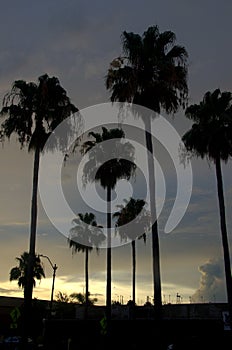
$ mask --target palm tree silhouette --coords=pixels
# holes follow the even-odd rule
[[[74,226],[70,230],[70,235],[68,239],[69,247],[72,248],[72,253],[82,252],[85,253],[85,319],[88,315],[89,297],[90,293],[89,292],[89,271],[88,267],[89,263],[89,252],[91,252],[94,246],[98,252],[99,246],[102,242],[106,238],[102,230],[102,226],[97,225],[96,219],[94,213],[84,213],[86,214],[79,213],[75,219],[72,222]]]
[[[132,300],[135,306],[136,302],[136,243],[136,239],[143,239],[146,244],[146,231],[150,224],[150,217],[145,209],[144,211],[145,201],[141,199],[135,199],[131,197],[129,200],[124,199],[125,205],[118,205],[119,211],[114,213],[113,217],[117,219],[115,224],[117,232],[120,234],[122,240],[126,241],[130,240],[132,249]],[[135,232],[135,231],[141,233],[137,238]]]
[[[106,78],[106,87],[111,93],[111,101],[127,102],[142,106],[159,114],[162,108],[168,113],[175,113],[180,106],[184,107],[188,94],[186,61],[188,56],[186,50],[183,46],[175,45],[176,35],[171,31],[160,32],[158,26],[151,26],[141,35],[124,31],[122,34],[122,39],[123,55],[113,60],[110,65]],[[154,290],[154,302],[157,318],[161,318],[162,305],[160,271],[160,259],[158,229],[156,217],[155,190],[154,183],[155,179],[153,157],[148,157],[148,161],[151,215],[153,224],[152,227],[152,248],[153,268]],[[149,154],[153,155],[153,147],[151,131],[151,114],[148,113],[142,117],[145,127],[146,146]]]
[[[217,188],[220,217],[220,222],[224,259],[227,295],[231,319],[232,317],[232,285],[230,257],[227,232],[225,206],[223,188],[223,182],[221,165],[221,161],[226,163],[232,155],[232,94],[229,92],[221,92],[219,88],[211,92],[206,92],[202,100],[199,104],[193,104],[186,109],[186,116],[194,122],[190,130],[185,133],[182,138],[187,151],[191,154],[198,157],[205,158],[214,163],[216,168]]]
[[[25,286],[25,317],[29,324],[31,306],[33,289],[33,270],[35,262],[36,231],[37,227],[37,203],[38,181],[40,155],[47,139],[54,129],[65,119],[78,110],[70,101],[65,90],[60,84],[58,78],[54,77],[49,77],[46,73],[38,78],[38,83],[28,82],[21,80],[14,81],[11,91],[4,96],[1,115],[8,117],[3,121],[1,126],[3,137],[11,138],[12,134],[16,134],[21,147],[28,146],[28,150],[34,152],[33,178],[32,189],[31,217],[29,251],[29,259],[27,273],[27,283]],[[65,143],[67,135],[62,135],[62,138],[58,141],[56,145],[50,145],[53,147],[65,147]]]
[[[110,328],[111,312],[111,231],[111,192],[115,187],[119,179],[129,179],[135,173],[136,165],[133,163],[134,159],[134,147],[128,142],[123,143],[122,140],[125,136],[124,131],[118,128],[107,129],[106,127],[102,127],[102,133],[90,132],[88,135],[94,140],[89,140],[83,143],[81,150],[82,154],[88,154],[89,160],[85,163],[83,171],[83,178],[84,184],[91,182],[99,182],[102,187],[106,189],[107,211],[107,275],[106,298],[106,314],[107,324]],[[110,145],[106,142],[110,140]]]
[[[10,281],[18,280],[18,286],[22,288],[25,293],[25,288],[27,281],[27,272],[29,260],[29,254],[28,252],[24,252],[19,256],[21,257],[16,257],[16,260],[18,264],[10,270]],[[33,270],[33,285],[35,288],[36,284],[36,280],[42,281],[40,280],[45,277],[45,273],[39,255],[35,255],[35,262]]]

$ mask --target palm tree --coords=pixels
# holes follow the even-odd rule
[[[29,254],[28,252],[24,252],[19,256],[21,257],[16,257],[16,260],[18,264],[10,270],[10,281],[18,280],[18,286],[24,290],[25,293],[25,289],[27,281],[27,272],[29,260]],[[33,270],[33,285],[35,288],[36,284],[36,280],[42,281],[40,280],[45,277],[45,273],[39,255],[35,255],[35,262]]]
[[[110,65],[106,78],[106,87],[111,93],[111,101],[127,102],[145,107],[157,113],[162,109],[169,113],[175,113],[179,107],[185,107],[188,93],[187,80],[187,69],[186,62],[188,56],[186,50],[183,46],[175,45],[176,38],[174,33],[171,31],[160,32],[158,26],[150,26],[141,36],[132,32],[123,31],[122,36],[123,55],[113,60]],[[149,180],[151,213],[153,225],[152,228],[152,248],[153,268],[154,290],[154,301],[157,318],[161,317],[162,302],[161,295],[160,264],[160,258],[158,232],[158,227],[156,217],[154,174],[154,165],[152,157],[148,157]],[[151,115],[142,116],[145,127],[146,146],[149,154],[153,154],[153,148],[151,132]]]
[[[100,245],[105,238],[105,236],[102,231],[102,226],[97,225],[96,219],[94,213],[84,213],[86,214],[79,213],[75,219],[72,222],[75,226],[70,229],[70,235],[68,239],[69,247],[72,248],[72,253],[82,252],[85,253],[85,288],[86,286],[85,293],[85,318],[87,318],[88,309],[89,303],[89,275],[88,271],[89,257],[89,252],[91,252],[94,246],[98,250]]]
[[[52,132],[62,121],[73,113],[79,111],[71,102],[66,92],[56,77],[49,77],[46,73],[38,78],[38,83],[31,82],[27,82],[23,80],[18,80],[14,82],[11,91],[4,96],[1,115],[8,116],[1,125],[1,132],[4,137],[11,138],[12,134],[16,134],[21,147],[28,146],[28,150],[34,152],[33,178],[32,191],[31,217],[29,251],[29,260],[27,274],[27,283],[25,286],[25,316],[30,317],[30,311],[32,299],[33,287],[33,270],[35,262],[36,231],[37,227],[37,199],[40,156],[46,141],[48,137]],[[64,137],[57,141],[57,146],[61,147],[65,147],[65,140],[68,135],[61,135]],[[51,146],[56,147],[56,145]]]
[[[79,293],[71,293],[69,296],[68,294],[64,292],[58,291],[56,294],[56,301],[60,303],[73,303],[81,305],[86,305],[86,298],[85,294]],[[88,294],[88,303],[89,305],[93,305],[99,300],[96,298],[90,298],[90,291]]]
[[[111,319],[111,192],[115,187],[119,179],[129,179],[135,173],[136,165],[133,163],[134,159],[134,147],[128,142],[122,143],[122,140],[125,136],[123,129],[116,128],[108,129],[102,126],[102,133],[89,132],[88,136],[93,138],[93,140],[89,140],[83,143],[81,151],[84,154],[88,153],[89,160],[84,164],[83,175],[84,184],[91,182],[99,182],[102,187],[106,189],[107,209],[107,275],[106,298],[106,316],[108,327]],[[108,143],[109,140],[113,140],[113,145]]]
[[[114,213],[112,217],[117,218],[115,225],[122,239],[126,241],[129,239],[131,241],[132,251],[132,300],[135,306],[136,302],[135,292],[136,286],[136,238],[141,239],[142,237],[145,243],[146,241],[146,236],[145,232],[150,223],[150,218],[147,212],[146,213],[143,209],[145,205],[145,201],[141,199],[135,199],[131,197],[129,201],[124,199],[126,205],[119,205],[119,211]],[[134,230],[136,225],[136,231],[141,233],[137,238]],[[130,223],[132,224],[130,228]]]
[[[56,302],[61,303],[70,303],[71,298],[70,297],[66,292],[64,292],[58,291],[56,294]]]
[[[71,302],[76,303],[80,305],[86,305],[86,295],[81,293],[73,293],[69,296],[71,300]],[[88,301],[87,300],[88,304],[89,305],[93,305],[99,300],[95,297],[96,298],[90,298],[91,293],[89,291],[88,293],[88,299],[87,297]]]
[[[221,232],[224,258],[225,272],[228,302],[229,306],[231,319],[232,319],[232,284],[230,258],[229,248],[227,234],[226,218],[224,197],[223,188],[223,181],[221,165],[221,161],[226,163],[232,155],[232,94],[229,92],[221,92],[219,88],[212,92],[208,91],[204,96],[202,100],[199,104],[193,104],[186,109],[186,116],[194,122],[190,130],[185,133],[182,138],[187,151],[192,155],[207,159],[215,164],[216,171],[218,199],[219,203],[220,221]]]

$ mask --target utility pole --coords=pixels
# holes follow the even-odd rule
[[[58,267],[57,265],[52,263],[49,257],[45,255],[39,254],[40,257],[42,257],[46,258],[49,262],[53,270],[52,287],[51,291],[50,308],[50,317],[52,314],[53,301],[54,295],[54,287],[55,283],[56,271]]]

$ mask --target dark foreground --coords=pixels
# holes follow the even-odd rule
[[[50,350],[62,350],[91,349],[89,348],[105,350],[106,349],[145,349],[150,348],[160,350],[167,350],[190,349],[201,350],[216,349],[221,350],[232,349],[232,335],[230,331],[225,331],[222,322],[213,320],[179,320],[163,320],[161,326],[153,320],[113,320],[111,326],[109,335],[104,334],[104,329],[99,321],[88,320],[90,321],[71,320],[61,321],[62,320],[47,321],[45,325],[44,341],[44,345],[43,349]]]
[[[28,346],[23,346],[19,343],[10,343],[0,344],[0,349],[9,350],[71,350],[88,349],[100,350],[113,349],[126,350],[146,349],[150,348],[158,350],[216,350],[232,350],[232,332],[224,330],[223,322],[216,320],[212,320],[190,319],[186,320],[180,319],[168,319],[164,320],[160,323],[152,319],[146,320],[112,320],[111,325],[107,334],[105,334],[105,323],[98,320],[57,320],[45,320],[42,335],[34,337],[32,342],[28,343]]]

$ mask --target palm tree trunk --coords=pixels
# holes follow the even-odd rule
[[[110,329],[111,315],[111,188],[108,184],[107,189],[107,275],[106,296],[106,314],[107,328],[107,332],[108,334]]]
[[[84,318],[87,319],[88,315],[89,298],[89,285],[88,268],[89,252],[88,247],[86,247],[85,256],[85,283],[86,287],[85,296],[85,313]]]
[[[153,263],[152,261],[153,277],[153,285],[155,317],[159,320],[162,316],[162,304],[161,289],[160,266],[159,238],[158,235],[158,227],[156,213],[156,209],[155,186],[155,173],[154,169],[153,148],[151,130],[151,121],[148,116],[145,121],[145,130],[146,144],[148,156],[148,167],[149,179],[150,201],[151,212],[152,228],[152,255]]]
[[[136,255],[135,246],[135,242],[134,240],[131,242],[132,246],[132,300],[134,303],[135,305],[135,296],[136,280]]]
[[[219,204],[220,218],[220,225],[221,229],[222,241],[224,257],[224,262],[225,274],[226,282],[227,296],[229,308],[230,317],[231,325],[231,331],[232,329],[232,281],[231,270],[230,257],[228,241],[227,233],[226,220],[225,207],[223,189],[223,183],[220,157],[217,157],[215,161],[216,168],[217,186]]]
[[[31,309],[32,307],[33,282],[33,274],[35,258],[36,233],[37,225],[37,204],[38,182],[39,167],[40,157],[40,148],[36,147],[34,155],[33,178],[32,196],[31,207],[31,220],[30,231],[29,254],[29,259],[28,264],[27,279],[25,287],[24,300],[24,309],[25,315],[24,313],[25,321],[24,319],[25,327],[25,331],[30,333],[30,329],[31,324],[30,319],[32,315]]]

